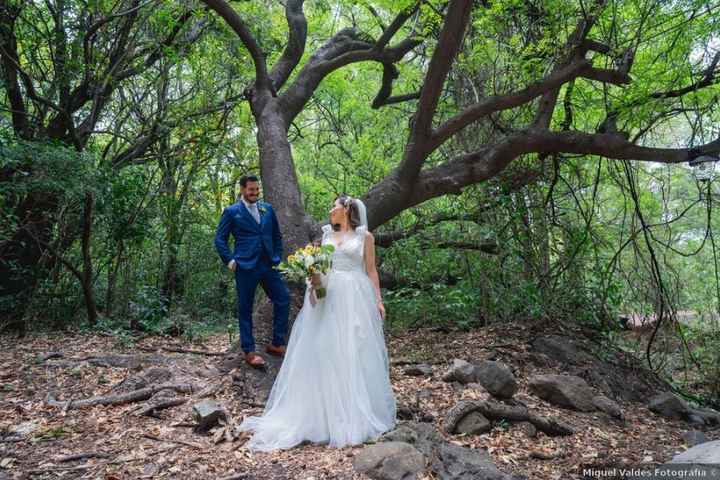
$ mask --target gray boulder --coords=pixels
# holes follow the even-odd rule
[[[518,384],[514,375],[508,366],[500,362],[490,361],[484,361],[476,367],[476,377],[479,383],[490,393],[496,397],[507,399],[512,397],[516,392],[518,388]]]
[[[442,380],[448,382],[458,382],[464,385],[470,383],[475,382],[477,378],[476,375],[476,367],[470,363],[461,359],[454,359],[447,372],[443,375]]]
[[[651,411],[667,418],[679,420],[687,420],[692,412],[686,402],[677,396],[669,392],[664,392],[657,395],[650,400],[648,404],[648,407]]]
[[[428,457],[432,455],[434,446],[439,443],[445,441],[441,434],[431,425],[427,423],[413,422],[406,422],[401,424],[395,429],[384,434],[380,439],[381,442],[404,442],[412,445]]]
[[[619,419],[623,419],[624,417],[623,413],[619,405],[614,401],[603,395],[596,395],[592,401],[594,406],[599,410],[609,415],[614,418]]]
[[[483,450],[464,447],[447,442],[432,426],[423,423],[407,422],[399,426],[394,430],[383,435],[380,440],[381,442],[390,441],[394,442],[404,441],[423,453],[426,458],[431,459],[431,469],[435,474],[434,478],[438,478],[442,480],[510,480],[517,478],[503,473],[497,469],[488,453]]]
[[[461,401],[449,410],[443,423],[443,429],[450,434],[469,434],[473,435],[487,432],[491,430],[492,426],[491,422],[478,411],[475,403],[468,401]]]
[[[419,478],[425,467],[425,458],[422,453],[408,443],[400,442],[382,442],[364,448],[353,460],[353,466],[356,471],[363,473],[375,480],[411,480]]]
[[[713,479],[720,478],[720,440],[715,440],[697,445],[677,455],[669,462],[654,468],[654,476],[647,477],[651,480],[664,480],[670,478],[704,478]]]
[[[441,480],[509,480],[513,478],[510,475],[500,472],[494,464],[490,456],[486,451],[479,449],[472,449],[445,442],[439,446],[436,452],[436,457],[432,464],[432,468]]]
[[[720,469],[720,440],[714,440],[716,441],[707,442],[697,445],[675,456],[670,462],[671,463],[713,464],[717,464]]]
[[[197,424],[195,428],[198,431],[206,431],[218,424],[220,419],[227,420],[228,416],[224,408],[216,401],[210,399],[206,399],[193,405],[193,415]]]
[[[699,408],[691,410],[693,414],[701,418],[704,424],[712,426],[716,426],[720,425],[720,413],[712,409],[708,408]]]
[[[492,429],[492,424],[488,419],[479,412],[473,412],[462,418],[455,428],[456,433],[461,434],[476,435],[488,432]]]
[[[532,342],[532,347],[535,352],[541,353],[552,359],[564,364],[570,364],[577,365],[591,360],[590,356],[578,348],[569,338],[551,335],[549,336],[539,337]]]
[[[708,439],[703,432],[698,431],[693,429],[689,431],[682,434],[683,438],[691,448],[695,446],[703,443],[708,442]]]
[[[548,375],[536,375],[530,378],[529,385],[531,391],[544,400],[562,407],[580,411],[589,412],[597,409],[592,400],[596,395],[592,388],[582,379],[576,376],[547,374]]]

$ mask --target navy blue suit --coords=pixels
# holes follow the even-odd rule
[[[274,268],[282,259],[283,248],[280,228],[274,211],[271,205],[261,201],[257,202],[260,218],[259,224],[241,200],[224,209],[215,235],[215,246],[222,260],[226,265],[233,259],[236,263],[235,276],[238,300],[238,317],[241,345],[244,352],[255,351],[252,315],[255,293],[259,283],[273,303],[273,345],[278,346],[285,345],[289,312],[289,295],[288,290],[279,272]],[[235,239],[234,252],[229,251],[228,239],[231,233]]]

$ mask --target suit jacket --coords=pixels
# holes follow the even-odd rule
[[[256,221],[241,200],[234,204],[225,208],[216,231],[215,242],[215,247],[224,263],[227,264],[234,259],[239,269],[253,269],[261,257],[264,250],[273,265],[280,263],[283,254],[282,237],[278,221],[272,207],[269,203],[258,201],[257,205],[260,215],[260,224]],[[230,251],[228,244],[228,239],[231,232],[235,240],[234,251]]]

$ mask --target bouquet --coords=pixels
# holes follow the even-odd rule
[[[314,274],[325,274],[330,269],[332,256],[334,249],[332,245],[328,244],[320,246],[309,244],[287,257],[286,261],[281,262],[276,268],[282,272],[289,280],[298,281],[302,280]],[[323,298],[326,294],[326,289],[323,287],[316,287],[316,294],[318,299]]]

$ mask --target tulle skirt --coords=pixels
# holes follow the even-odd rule
[[[239,428],[255,432],[246,446],[253,451],[267,451],[292,447],[306,440],[315,443],[325,443],[332,447],[340,447],[357,444],[377,437],[395,425],[396,405],[389,378],[389,362],[383,334],[383,322],[379,314],[375,298],[374,288],[368,276],[361,270],[347,271],[331,271],[327,278],[327,295],[314,306],[310,304],[308,291],[291,333],[285,357],[269,396],[262,416],[246,418]]]

